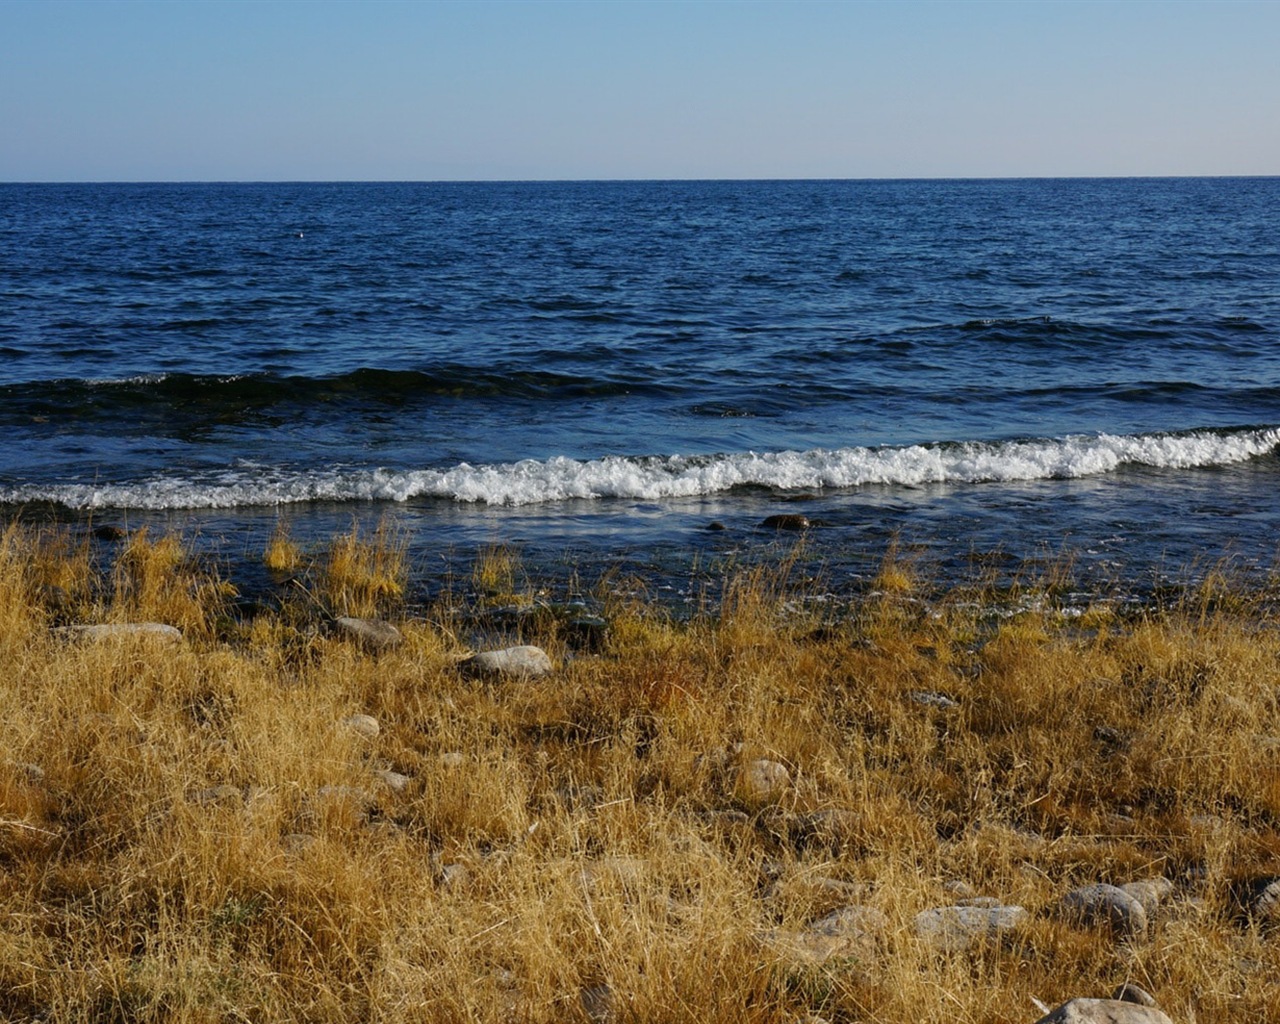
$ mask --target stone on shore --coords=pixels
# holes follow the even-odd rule
[[[367,714],[352,714],[342,719],[341,725],[349,731],[367,739],[376,739],[380,734],[381,728],[377,719]]]
[[[1133,895],[1118,887],[1107,884],[1092,884],[1074,890],[1063,897],[1062,908],[1067,917],[1087,926],[1103,925],[1109,928],[1116,937],[1135,938],[1143,936],[1147,931],[1148,916],[1142,902]]]
[[[1128,1002],[1147,1007],[1157,1007],[1157,1002],[1151,994],[1142,988],[1130,982],[1124,982],[1113,991],[1111,998],[1118,1001]]]
[[[736,789],[738,796],[752,802],[761,802],[771,800],[777,797],[790,785],[791,779],[790,773],[784,765],[772,760],[761,758],[747,762],[738,773]]]
[[[335,627],[341,634],[360,643],[368,649],[375,652],[392,649],[403,641],[403,636],[395,626],[385,620],[343,616],[334,620]]]
[[[886,917],[877,909],[862,905],[851,905],[835,911],[799,930],[791,931],[772,931],[761,937],[764,944],[783,958],[797,963],[816,966],[836,957],[865,957],[874,952],[888,925]]]
[[[1063,1004],[1038,1020],[1034,1024],[1172,1024],[1171,1019],[1159,1009],[1143,1006],[1132,1002],[1107,999],[1075,998]]]
[[[462,662],[460,666],[465,673],[473,676],[524,679],[537,679],[552,672],[553,666],[549,656],[540,647],[525,645],[502,649],[480,652]]]
[[[81,624],[58,627],[51,632],[68,639],[101,640],[122,637],[146,637],[170,643],[180,642],[183,638],[180,630],[170,625],[154,622],[132,623]]]
[[[1028,912],[1022,907],[1015,905],[956,905],[928,909],[917,915],[914,922],[916,933],[928,944],[936,949],[952,952],[964,950],[977,943],[997,940],[1008,933],[1014,931],[1029,920]]]

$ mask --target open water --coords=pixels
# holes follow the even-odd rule
[[[532,575],[632,571],[677,595],[718,566],[776,557],[791,540],[758,525],[780,511],[810,517],[804,553],[836,591],[867,578],[893,536],[945,578],[972,566],[1069,555],[1088,585],[1142,588],[1228,556],[1241,566],[1271,567],[1280,531],[1280,178],[1229,179],[697,182],[0,185],[0,513],[179,530],[247,573],[280,519],[303,541],[391,517],[411,542],[417,583],[427,591],[489,544],[516,546]]]

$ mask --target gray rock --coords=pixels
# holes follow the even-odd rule
[[[1148,920],[1146,911],[1142,903],[1132,895],[1118,887],[1106,884],[1093,884],[1076,889],[1062,897],[1062,906],[1065,916],[1088,926],[1102,925],[1108,927],[1115,936],[1130,938],[1142,937],[1146,932]]]
[[[197,791],[190,796],[190,801],[202,806],[227,805],[238,805],[243,803],[244,795],[238,787],[227,785],[218,785]]]
[[[399,630],[392,624],[380,619],[375,619],[352,617],[339,617],[334,620],[334,624],[339,633],[360,643],[368,649],[375,652],[392,649],[402,643],[403,637]]]
[[[959,707],[959,702],[943,694],[927,691],[913,691],[908,694],[909,699],[922,706],[931,707],[941,710],[951,710]]]
[[[81,624],[54,628],[51,632],[68,640],[102,640],[121,637],[146,637],[169,643],[174,643],[182,641],[182,632],[171,625],[152,622],[141,622],[137,623]]]
[[[553,666],[549,656],[540,647],[526,645],[478,653],[461,663],[462,670],[472,676],[530,679],[539,678],[552,672]]]
[[[779,762],[761,758],[752,760],[743,765],[738,775],[736,789],[738,795],[744,799],[755,802],[771,800],[777,797],[790,785],[791,779],[789,770]]]
[[[408,787],[411,780],[409,776],[387,769],[375,771],[375,776],[380,782],[394,793],[399,794],[404,792]]]
[[[1030,917],[1022,906],[957,905],[928,909],[917,915],[914,922],[916,933],[927,943],[935,948],[951,951],[964,950],[976,943],[995,940],[1025,924]]]
[[[593,1024],[612,1024],[617,1018],[614,993],[610,986],[606,984],[582,987],[579,994],[581,1006],[588,1019]]]
[[[453,769],[461,767],[465,762],[465,757],[463,753],[458,751],[449,751],[440,753],[438,760],[442,767]]]
[[[1253,901],[1250,910],[1253,917],[1260,922],[1273,923],[1280,919],[1280,879],[1275,879],[1262,887]]]
[[[774,931],[762,936],[765,945],[784,958],[801,964],[818,965],[837,957],[865,957],[874,952],[882,936],[889,926],[883,913],[874,908],[862,905],[852,905],[833,912],[797,931]]]
[[[1112,994],[1111,999],[1119,1001],[1132,1003],[1142,1006],[1155,1008],[1158,1003],[1149,992],[1130,982],[1125,982],[1118,986]]]
[[[1063,1004],[1038,1020],[1034,1024],[1172,1024],[1171,1018],[1158,1009],[1120,1000],[1077,998]]]
[[[365,714],[353,714],[342,719],[342,726],[353,733],[368,739],[376,739],[380,734],[380,725],[375,717]]]
[[[1148,921],[1153,920],[1163,905],[1174,892],[1174,884],[1167,878],[1158,875],[1158,877],[1126,883],[1119,888],[1139,901],[1147,914]]]

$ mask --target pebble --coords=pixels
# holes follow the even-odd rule
[[[459,751],[449,751],[440,753],[438,760],[441,766],[447,768],[452,769],[461,767],[465,762],[465,757],[463,753]]]
[[[1105,925],[1118,937],[1134,938],[1143,936],[1147,929],[1148,916],[1143,905],[1137,898],[1120,888],[1109,884],[1092,884],[1077,889],[1063,896],[1062,907],[1066,915],[1086,925]]]
[[[195,792],[190,796],[191,802],[204,806],[231,804],[239,804],[243,802],[243,793],[238,787],[227,785],[218,785]]]
[[[736,789],[739,796],[753,802],[767,801],[776,798],[790,785],[791,779],[790,773],[784,765],[776,761],[761,758],[748,761],[739,772]]]
[[[1174,886],[1172,881],[1162,876],[1136,881],[1120,885],[1120,889],[1136,899],[1142,906],[1146,913],[1148,921],[1153,920],[1163,905],[1173,893]]]
[[[914,691],[908,694],[909,699],[918,704],[943,710],[950,710],[959,707],[959,702],[943,694],[926,691]]]
[[[349,638],[359,642],[368,649],[375,652],[392,649],[402,643],[403,635],[393,624],[380,619],[375,619],[352,617],[339,617],[334,620],[334,624],[338,631]]]
[[[1280,879],[1276,879],[1263,886],[1258,892],[1252,903],[1251,913],[1254,918],[1262,922],[1273,923],[1280,919]]]
[[[380,725],[375,717],[365,714],[352,714],[342,719],[342,725],[347,729],[367,739],[376,739],[380,734]]]
[[[409,776],[387,769],[375,771],[375,777],[394,793],[399,794],[404,792],[408,787],[411,780]]]
[[[1172,1024],[1170,1018],[1158,1009],[1120,1000],[1076,998],[1066,1002],[1038,1020],[1034,1024]]]
[[[463,661],[460,667],[469,675],[507,678],[534,679],[547,675],[554,669],[547,653],[537,646],[525,645],[503,649],[481,652]]]

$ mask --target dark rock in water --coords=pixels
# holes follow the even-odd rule
[[[102,524],[92,528],[92,535],[97,539],[105,541],[119,541],[127,538],[127,532],[122,527],[112,524]]]
[[[379,619],[370,619],[351,617],[339,617],[333,621],[337,629],[347,636],[358,641],[370,650],[377,651],[390,649],[400,644],[403,638],[399,630],[389,623]]]
[[[791,513],[793,514],[777,514],[767,517],[761,524],[762,528],[770,529],[796,531],[803,531],[810,528],[811,522],[807,516]]]
[[[600,650],[607,638],[609,629],[607,620],[601,617],[592,615],[580,615],[566,622],[565,630],[568,640],[576,647],[592,651]]]
[[[709,531],[717,532],[726,530],[725,524],[717,520],[718,521],[713,521],[707,524],[706,529]]]

